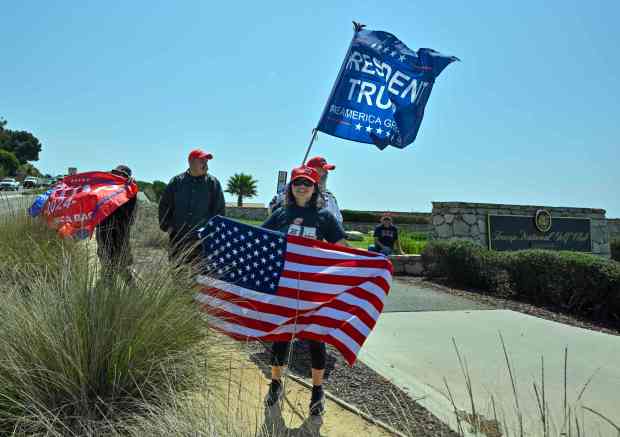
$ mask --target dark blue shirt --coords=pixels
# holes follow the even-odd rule
[[[396,227],[392,225],[388,227],[384,227],[383,225],[380,225],[375,228],[374,233],[374,237],[378,239],[381,244],[390,248],[390,249],[394,249],[394,245],[398,238],[398,231]]]
[[[335,243],[341,240],[345,239],[346,235],[342,227],[335,218],[332,213],[325,209],[319,209],[308,207],[300,207],[295,205],[278,208],[263,224],[262,227],[278,231],[287,234],[300,236]]]

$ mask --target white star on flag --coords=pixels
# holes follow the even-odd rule
[[[367,125],[366,130],[367,132],[371,132],[372,131],[372,127],[368,126]]]
[[[399,58],[400,61],[403,62],[405,61],[406,57],[403,55],[402,54]]]
[[[392,58],[393,57],[398,53],[396,51],[392,51],[391,54]]]
[[[380,128],[377,128],[376,131],[379,135],[380,134],[384,131]]]
[[[361,130],[362,125],[359,123],[356,125],[354,126],[356,126],[356,130]]]

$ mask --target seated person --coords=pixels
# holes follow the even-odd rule
[[[381,219],[381,224],[376,227],[374,231],[374,245],[372,245],[367,249],[370,251],[381,253],[385,255],[393,255],[396,246],[398,250],[398,254],[404,254],[401,248],[398,238],[398,229],[393,224],[390,216],[384,215]]]

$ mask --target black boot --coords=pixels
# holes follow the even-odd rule
[[[322,385],[318,386],[313,386],[311,399],[310,406],[310,414],[313,416],[322,416],[325,412],[325,397]]]
[[[283,388],[281,382],[278,380],[272,380],[267,396],[265,400],[265,404],[270,407],[274,405],[281,399],[283,392]]]

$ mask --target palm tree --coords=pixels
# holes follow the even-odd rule
[[[243,207],[243,197],[253,197],[257,195],[257,182],[251,175],[247,175],[243,173],[238,173],[228,179],[226,192],[237,196],[237,207]]]

